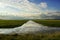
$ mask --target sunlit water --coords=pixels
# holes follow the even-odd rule
[[[9,29],[11,28],[7,29],[0,29],[0,34],[9,34],[18,33],[16,34],[24,33],[28,33],[41,32],[47,32],[45,31],[50,32],[60,31],[60,28],[52,27],[43,26],[43,25],[37,23],[30,20],[31,21],[29,21],[21,26],[19,27],[13,28]]]

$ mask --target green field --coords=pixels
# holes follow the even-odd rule
[[[27,22],[29,20],[0,20],[0,28],[12,28],[20,26]],[[46,26],[55,27],[60,27],[60,20],[32,20],[38,23]]]
[[[55,27],[60,27],[60,20],[33,20],[36,22],[40,24],[42,24],[46,26]]]
[[[0,20],[0,28],[12,28],[17,27],[22,25],[26,22],[28,21],[26,20]]]

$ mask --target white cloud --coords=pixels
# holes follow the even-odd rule
[[[45,2],[41,2],[40,5],[41,8],[47,8],[47,3]]]
[[[13,3],[10,2],[10,3],[8,3],[10,1],[7,1],[7,3],[10,4],[13,4],[9,6],[11,6],[22,10],[22,11],[33,12],[40,13],[40,10],[36,8],[38,7],[33,3],[28,2],[30,1],[24,0],[19,0],[17,1],[19,2],[15,2],[18,0],[15,1],[13,1]]]
[[[0,4],[1,2],[0,6],[0,16],[2,12],[2,15],[6,15],[6,16],[10,15],[14,16],[19,17],[32,18],[40,18],[40,16],[42,13],[41,14],[42,10],[40,9],[45,8],[47,8],[47,3],[43,2],[42,2],[38,5],[37,5],[34,3],[32,3],[27,0],[0,0]],[[1,8],[3,6],[5,8]],[[39,6],[40,4],[40,8]]]
[[[0,6],[3,6],[4,4],[3,5],[0,1]]]

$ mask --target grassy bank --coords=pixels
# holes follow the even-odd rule
[[[38,33],[40,34],[36,34],[34,35],[35,34],[30,34],[18,35],[17,34],[13,35],[0,35],[0,40],[60,40],[60,32],[55,32],[57,33],[48,34],[50,33],[44,34],[42,34]]]
[[[27,22],[29,20],[0,20],[0,28],[12,28],[20,26]],[[32,20],[40,24],[42,24],[46,26],[55,27],[60,27],[60,20]]]

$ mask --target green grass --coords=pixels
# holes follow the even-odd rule
[[[17,27],[22,25],[26,22],[28,21],[26,20],[0,20],[0,28],[12,28]]]
[[[20,26],[27,22],[29,20],[0,20],[0,28],[12,28]],[[60,20],[32,20],[38,23],[46,26],[55,27],[60,27]]]
[[[36,22],[43,25],[53,27],[60,27],[60,20],[33,20]]]
[[[50,33],[44,34],[39,34],[41,33],[35,34],[30,34],[18,35],[17,34],[11,35],[0,35],[0,40],[60,40],[60,32],[55,32],[57,33],[48,34]]]

